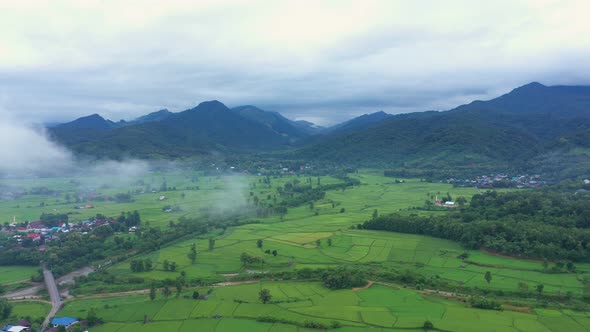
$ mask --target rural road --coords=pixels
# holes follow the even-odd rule
[[[21,299],[40,298],[37,294],[39,290],[43,288],[43,284],[36,284],[29,287],[6,293],[2,296],[4,297],[16,300]],[[57,279],[57,284],[61,286],[65,284],[72,283],[75,277],[84,275],[84,277],[95,270],[91,267],[83,267]]]
[[[44,278],[46,285],[52,304],[52,308],[45,320],[40,330],[43,331],[48,327],[51,318],[56,314],[60,307],[62,303],[57,285],[57,284],[51,271],[44,266],[43,269]]]

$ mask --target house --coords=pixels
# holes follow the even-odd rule
[[[39,241],[41,238],[41,234],[37,233],[30,233],[29,235],[28,233],[26,237],[34,241]]]
[[[1,331],[10,332],[29,332],[31,331],[30,327],[17,325],[13,326],[7,325],[9,326],[4,327]]]
[[[37,230],[45,229],[46,227],[44,223],[40,221],[33,221],[35,222],[30,222],[28,225],[28,229],[32,229]]]
[[[160,196],[159,199],[159,201],[163,201],[167,199],[166,196]]]
[[[51,320],[51,324],[55,327],[62,326],[68,328],[75,324],[79,323],[78,319],[70,317],[55,317]]]
[[[584,181],[583,179],[584,184],[588,185],[589,183],[590,185],[590,180],[589,179],[585,179]]]

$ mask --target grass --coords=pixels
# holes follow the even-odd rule
[[[84,318],[89,308],[95,308],[107,324],[92,331],[130,331],[134,329],[150,330],[184,330],[197,329],[205,331],[228,331],[232,330],[265,331],[305,331],[301,326],[310,320],[330,326],[335,320],[345,327],[341,331],[380,331],[411,330],[420,328],[425,320],[430,320],[437,328],[452,331],[472,331],[475,325],[481,331],[565,331],[585,331],[590,328],[590,313],[552,310],[537,310],[530,314],[510,311],[491,311],[469,308],[464,303],[428,296],[412,290],[390,287],[378,284],[360,291],[344,290],[330,291],[318,283],[308,282],[263,282],[216,288],[207,301],[171,297],[165,300],[159,293],[155,301],[150,301],[146,295],[92,299],[81,299],[68,302],[58,314]],[[269,304],[261,304],[257,297],[258,291],[263,288],[270,289],[274,301]],[[293,324],[262,323],[255,320],[266,315],[287,321]],[[150,323],[143,324],[145,316]],[[220,315],[220,320],[211,318]]]
[[[39,267],[21,266],[0,266],[0,285],[3,285],[20,281],[26,280],[30,280],[31,276],[37,273]]]
[[[22,319],[27,319],[31,323],[36,320],[42,321],[46,317],[50,310],[52,306],[48,303],[39,301],[17,301],[11,303],[13,307],[12,312],[9,318],[3,321],[0,321],[0,326],[2,327],[7,324],[14,324]]]
[[[257,223],[217,231],[214,250],[208,250],[207,238],[193,238],[170,245],[148,254],[155,264],[154,271],[132,274],[126,261],[108,268],[115,275],[132,275],[156,279],[175,279],[182,270],[190,278],[221,278],[219,274],[252,272],[245,270],[288,271],[305,268],[320,268],[354,264],[380,267],[385,270],[413,270],[427,277],[441,278],[458,287],[466,286],[497,290],[515,291],[519,282],[526,282],[532,291],[537,284],[545,284],[545,293],[582,295],[590,264],[576,264],[578,273],[562,274],[544,273],[541,262],[495,256],[481,251],[466,250],[454,242],[425,236],[353,229],[356,225],[370,218],[376,208],[380,215],[393,212],[431,215],[445,212],[425,211],[412,209],[423,205],[428,193],[470,197],[478,191],[473,188],[454,188],[444,183],[426,183],[412,178],[398,184],[376,172],[365,170],[353,176],[361,180],[362,185],[344,190],[329,191],[324,199],[315,202],[313,211],[308,205],[290,209],[282,222],[279,216],[259,219]],[[92,331],[178,330],[231,331],[235,330],[268,331],[306,331],[302,327],[289,324],[255,322],[259,316],[268,316],[302,325],[309,319],[327,325],[337,321],[346,326],[339,331],[380,331],[410,330],[420,327],[427,318],[438,328],[451,331],[470,331],[475,326],[484,331],[576,331],[589,329],[590,319],[587,313],[537,309],[531,314],[508,311],[499,312],[471,309],[460,303],[423,295],[419,292],[377,285],[362,291],[329,291],[317,283],[293,282],[266,282],[262,283],[218,288],[208,301],[197,301],[181,298],[158,299],[152,302],[144,295],[70,301],[59,314],[84,317],[89,308],[96,308],[107,324]],[[118,187],[93,184],[102,193],[108,195],[144,188],[146,183],[158,188],[165,176],[168,186],[176,186],[178,190],[134,195],[134,203],[97,202],[92,210],[78,210],[64,203],[65,195],[90,186],[95,179],[82,180],[82,186],[75,186],[67,179],[38,179],[19,184],[28,188],[42,185],[62,190],[60,196],[53,198],[29,195],[18,201],[0,201],[0,215],[34,220],[43,212],[73,212],[72,219],[80,220],[98,213],[115,216],[122,211],[139,210],[144,222],[162,227],[181,216],[199,216],[204,208],[219,209],[243,205],[249,197],[257,196],[263,203],[276,193],[276,187],[297,177],[272,178],[271,188],[259,182],[259,177],[199,177],[198,182],[192,182],[192,173],[178,173],[145,175],[143,186],[124,184]],[[242,252],[265,258],[265,264],[245,268],[239,258]],[[265,305],[258,303],[257,294],[261,287],[270,288],[275,303]],[[176,273],[163,271],[163,260],[175,261],[179,265]],[[198,255],[193,265],[186,256],[192,243],[197,243]],[[183,212],[170,214],[161,210],[164,205],[179,206]],[[2,283],[19,280],[14,271],[11,277],[0,276]],[[340,181],[330,177],[321,177],[323,185]],[[488,270],[494,277],[489,285],[483,277]],[[266,249],[279,251],[277,257],[263,254]],[[465,261],[456,257],[466,251],[470,257]],[[263,249],[257,248],[256,242],[263,239]],[[164,203],[157,200],[163,194],[168,198]],[[184,188],[199,185],[199,191]],[[222,315],[222,319],[212,319],[212,315]],[[86,285],[76,290],[83,294]],[[29,277],[37,268],[33,268],[25,277]],[[143,325],[146,314],[150,323]]]

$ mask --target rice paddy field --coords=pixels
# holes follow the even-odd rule
[[[185,271],[188,278],[203,277],[244,272],[240,254],[244,252],[257,256],[264,256],[266,263],[258,270],[271,271],[281,271],[305,268],[330,267],[345,264],[376,264],[387,268],[415,270],[423,275],[442,278],[460,286],[464,286],[515,291],[519,282],[525,282],[532,288],[538,284],[544,284],[546,294],[565,294],[569,292],[580,295],[584,292],[584,275],[590,272],[590,264],[577,264],[578,273],[564,274],[549,274],[543,272],[542,263],[495,256],[480,251],[466,250],[452,241],[417,235],[351,229],[351,227],[368,219],[376,208],[379,213],[445,213],[407,209],[423,205],[427,193],[450,192],[453,197],[464,196],[468,198],[477,192],[474,188],[453,188],[447,184],[422,182],[410,179],[403,183],[395,183],[390,179],[369,172],[356,175],[362,181],[363,185],[341,191],[329,191],[323,200],[315,202],[313,211],[307,206],[291,208],[282,222],[276,217],[260,219],[260,223],[245,225],[229,229],[219,236],[215,236],[215,248],[209,251],[207,239],[191,239],[171,245],[148,255],[156,265],[153,271],[133,274],[139,276],[158,279],[172,278],[176,273],[164,271],[162,264],[165,260],[178,263],[178,271]],[[128,262],[123,262],[112,267],[111,272],[120,275],[131,274]],[[195,264],[191,264],[187,254],[192,243],[197,243],[198,257]],[[255,194],[264,198],[270,191],[259,187]],[[492,273],[493,281],[488,285],[483,277],[488,270]],[[266,249],[277,250],[278,256],[264,255]],[[467,262],[457,257],[466,251],[470,255]],[[263,239],[263,248],[257,248],[256,241]],[[328,177],[327,181],[337,181]],[[333,243],[329,247],[328,238]],[[342,207],[345,213],[340,213]]]
[[[351,188],[328,191],[325,198],[314,202],[313,208],[307,205],[289,209],[284,217],[257,218],[257,222],[174,243],[142,256],[150,257],[155,264],[151,272],[132,273],[127,260],[107,268],[114,275],[130,275],[152,279],[174,279],[183,271],[187,278],[218,278],[225,274],[289,271],[306,268],[321,268],[351,265],[415,271],[427,277],[442,278],[453,285],[495,290],[515,291],[518,284],[524,282],[532,289],[538,284],[544,284],[544,294],[585,294],[586,281],[590,276],[590,264],[576,264],[577,273],[545,274],[541,262],[496,256],[482,251],[466,250],[454,242],[426,236],[354,229],[356,225],[370,218],[375,209],[380,214],[395,212],[404,213],[435,214],[443,212],[417,210],[431,194],[471,197],[478,192],[476,188],[455,188],[445,183],[427,183],[413,178],[399,184],[377,171],[365,170],[349,176],[358,178],[362,184]],[[70,300],[58,314],[84,318],[91,307],[107,323],[90,331],[308,331],[304,326],[306,322],[314,321],[329,326],[335,321],[342,326],[338,331],[419,331],[425,320],[431,320],[437,329],[450,331],[590,331],[590,313],[564,310],[528,308],[523,312],[470,309],[464,302],[444,299],[427,292],[399,288],[394,285],[376,284],[367,289],[331,291],[316,282],[263,281],[265,282],[215,288],[208,300],[187,299],[192,289],[178,298],[172,296],[164,299],[159,291],[156,301],[150,301],[147,295],[112,296],[107,294]],[[209,177],[186,173],[151,173],[127,184],[109,185],[94,179],[80,180],[81,185],[73,185],[71,179],[33,179],[26,186],[45,186],[61,190],[61,194],[48,200],[47,196],[28,195],[16,201],[0,200],[0,221],[37,220],[41,213],[72,212],[71,220],[82,220],[99,213],[116,217],[122,211],[138,210],[144,223],[164,228],[181,216],[198,217],[204,209],[238,208],[256,195],[262,203],[274,196],[277,187],[296,179],[302,182],[308,178],[292,176],[271,178],[271,186],[263,184],[258,176],[229,176]],[[132,191],[133,203],[117,203],[113,201],[92,202],[94,209],[75,209],[76,204],[64,202],[66,193],[74,194],[82,188],[106,195]],[[0,271],[7,271],[7,276],[0,275],[0,283],[8,283],[35,272],[18,268],[0,267]],[[239,258],[244,252],[265,258],[264,265],[245,268]],[[274,298],[271,304],[260,304],[257,291],[268,288]],[[177,190],[154,192],[144,190],[147,184],[157,189],[164,180]],[[196,243],[198,254],[194,264],[186,257],[192,243]],[[178,263],[177,272],[163,271],[164,260]],[[180,211],[169,214],[161,209],[167,205],[179,207]],[[321,184],[338,183],[338,178],[321,177]],[[259,322],[259,317],[271,317],[282,322]],[[215,248],[209,251],[207,236],[215,239]],[[494,278],[488,285],[484,278],[488,270]],[[457,257],[466,251],[470,255],[466,261]],[[276,256],[264,254],[265,250],[278,251]],[[256,247],[257,240],[263,240],[263,248]]]
[[[570,311],[546,310],[531,310],[527,312],[493,311],[468,308],[463,302],[451,301],[410,290],[378,284],[366,289],[330,291],[317,282],[262,282],[215,288],[207,300],[195,300],[182,297],[162,299],[160,293],[154,301],[147,300],[147,295],[139,295],[120,297],[82,299],[69,302],[59,314],[83,318],[91,307],[108,323],[91,330],[96,331],[201,331],[312,331],[301,327],[308,321],[330,326],[336,322],[341,326],[337,331],[420,331],[425,320],[431,321],[437,329],[451,331],[586,331],[590,326],[589,315]],[[258,299],[258,293],[262,288],[269,289],[273,297],[270,304],[262,304]],[[272,317],[290,324],[259,322],[260,317]]]

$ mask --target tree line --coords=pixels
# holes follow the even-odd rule
[[[565,259],[573,261],[590,261],[590,204],[588,204],[588,195],[568,194],[553,190],[538,190],[502,193],[491,191],[473,196],[469,206],[463,209],[458,209],[442,216],[425,216],[393,214],[377,217],[360,224],[358,228],[426,235],[458,241],[467,248],[474,249],[484,248],[499,253],[515,256],[546,259]]]

